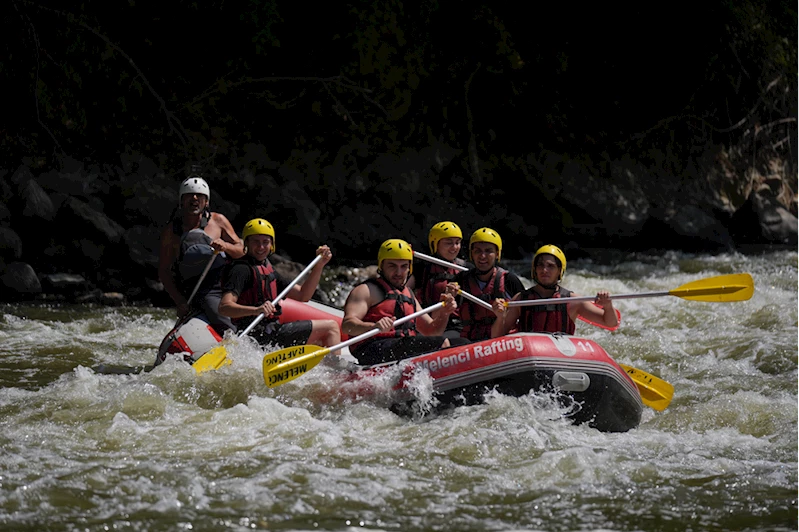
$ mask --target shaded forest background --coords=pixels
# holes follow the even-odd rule
[[[740,244],[770,242],[795,245],[795,240],[764,234],[751,197],[765,186],[780,209],[796,216],[797,16],[796,3],[755,0],[625,6],[545,4],[528,8],[515,2],[359,1],[307,4],[277,0],[129,2],[10,0],[2,10],[2,89],[6,106],[0,132],[0,167],[6,211],[0,218],[19,235],[26,249],[15,257],[49,269],[66,268],[65,244],[30,242],[58,218],[38,220],[15,199],[32,180],[49,195],[64,194],[79,198],[126,229],[156,235],[175,203],[177,187],[191,164],[199,164],[212,187],[212,208],[227,214],[238,231],[249,218],[266,217],[276,225],[281,250],[305,258],[311,246],[327,241],[341,258],[368,259],[382,238],[402,236],[425,248],[427,229],[440,220],[453,219],[468,233],[482,226],[495,227],[506,241],[505,257],[521,258],[546,241],[574,250],[593,248],[652,249],[654,235],[661,235],[658,247],[729,250]],[[713,217],[706,234],[690,231],[703,218]],[[152,273],[152,255],[140,261]]]

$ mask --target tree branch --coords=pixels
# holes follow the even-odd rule
[[[35,7],[55,13],[64,17],[69,21],[73,21],[99,38],[109,46],[120,54],[131,66],[140,77],[150,93],[157,101],[161,110],[165,116],[170,129],[180,140],[183,144],[185,157],[189,157],[188,151],[189,136],[182,124],[172,111],[167,108],[166,102],[158,93],[151,84],[148,79],[132,58],[119,46],[113,42],[99,31],[81,20],[77,15],[36,4]]]
[[[61,151],[62,155],[66,155],[58,140],[53,133],[41,118],[39,99],[40,92],[39,85],[40,75],[39,77],[40,54],[41,47],[36,29],[33,23],[28,16],[20,11],[17,5],[17,2],[13,2],[14,7],[18,14],[29,27],[35,44],[36,52],[36,71],[34,83],[34,101],[37,119],[38,124],[43,128],[53,141],[57,150]]]
[[[226,82],[226,90],[232,89],[246,85],[255,83],[272,82],[295,81],[321,83],[326,92],[332,97],[338,108],[344,109],[345,113],[349,120],[354,122],[352,116],[332,93],[329,86],[331,84],[336,85],[344,89],[359,93],[362,98],[376,107],[386,116],[390,114],[379,104],[368,96],[374,91],[362,88],[350,80],[343,76],[322,77],[306,76],[271,76],[269,77],[254,78],[246,77],[234,82]],[[209,87],[193,99],[189,105],[194,105],[202,100],[207,98],[216,93],[220,93],[218,82]]]

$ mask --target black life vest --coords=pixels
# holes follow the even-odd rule
[[[568,315],[568,304],[547,304],[549,305],[527,306],[521,307],[519,322],[519,332],[542,332],[574,334],[576,328],[575,323]],[[518,299],[523,300],[546,299],[531,288],[522,291]],[[558,286],[551,298],[567,298],[571,296],[572,292],[562,287]]]

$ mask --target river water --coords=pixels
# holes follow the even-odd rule
[[[674,400],[662,413],[646,408],[640,428],[614,435],[565,422],[558,407],[545,396],[507,397],[488,393],[486,404],[425,417],[400,417],[378,400],[352,400],[331,389],[335,370],[324,365],[283,386],[270,389],[263,384],[260,353],[246,337],[231,347],[232,366],[198,376],[185,363],[169,360],[151,372],[131,375],[96,374],[91,368],[99,363],[136,366],[153,363],[156,348],[175,320],[171,309],[9,305],[0,306],[0,530],[283,530],[500,531],[523,530],[570,531],[797,530],[797,253],[783,250],[756,256],[667,254],[660,256],[631,256],[612,266],[570,260],[564,285],[583,295],[605,288],[616,294],[671,290],[691,281],[723,274],[750,272],[755,282],[755,295],[747,302],[704,303],[671,296],[618,300],[623,323],[615,333],[578,323],[578,334],[600,343],[615,359],[666,379],[675,386]],[[349,286],[327,286],[339,301]],[[510,265],[522,276],[529,277],[528,265]],[[422,378],[417,393],[432,402]]]

